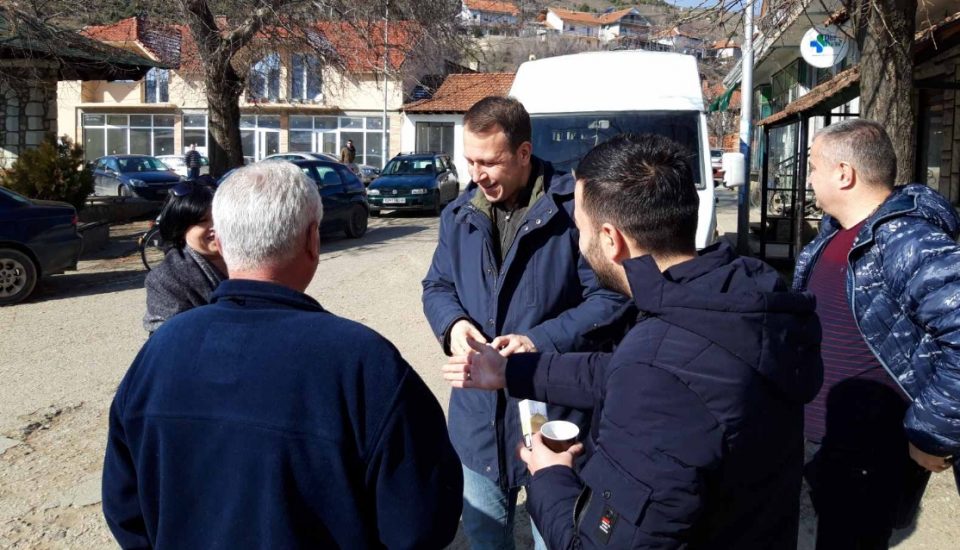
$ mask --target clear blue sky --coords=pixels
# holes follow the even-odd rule
[[[715,7],[719,4],[722,3],[730,7],[730,0],[665,0],[669,3],[681,7],[696,7],[711,8]],[[758,10],[761,0],[755,0]],[[739,0],[741,5],[745,3],[743,0]]]

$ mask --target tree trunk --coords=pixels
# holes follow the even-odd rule
[[[915,148],[917,128],[916,105],[913,95],[913,48],[918,0],[854,0],[855,9],[850,11],[853,15],[861,52],[860,69],[860,117],[883,123],[892,141],[898,162],[897,183],[906,183],[915,180]]]
[[[209,114],[209,128],[212,139],[210,155],[210,173],[217,177],[231,169],[244,164],[240,129],[240,119],[239,98],[245,85],[227,61],[227,69],[218,71],[214,64],[207,64],[204,80]]]

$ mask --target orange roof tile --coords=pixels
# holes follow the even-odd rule
[[[437,90],[432,98],[413,102],[404,106],[404,111],[414,113],[466,112],[478,101],[489,96],[503,96],[508,93],[515,77],[515,73],[472,73],[468,74],[450,74]]]
[[[494,0],[464,0],[464,5],[469,9],[475,11],[481,11],[495,13],[502,13],[517,16],[521,13],[518,8],[514,3]]]
[[[161,25],[155,24],[144,18],[131,17],[112,24],[86,27],[82,32],[85,36],[118,46],[135,49],[138,44],[162,61],[175,65],[184,73],[197,73],[201,71],[201,62],[196,44],[188,26],[184,24]],[[348,72],[357,73],[383,70],[383,23],[374,23],[362,33],[348,23],[324,21],[317,24],[317,29],[330,43],[333,48],[342,59]],[[417,42],[418,26],[408,22],[391,22],[388,28],[389,63],[392,69],[400,68]],[[290,31],[286,29],[263,30],[259,36],[265,39],[284,35]],[[222,26],[226,24],[225,18],[218,18],[217,23]],[[367,41],[363,35],[371,38]]]
[[[599,14],[595,13],[583,12],[551,7],[549,10],[565,21],[575,22],[591,26],[597,26],[615,23],[627,15],[634,8],[627,8],[612,12]]]

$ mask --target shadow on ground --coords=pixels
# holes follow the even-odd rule
[[[40,281],[36,289],[27,302],[32,303],[37,303],[86,296],[105,294],[140,288],[144,286],[145,271],[134,271],[124,270],[95,272],[91,273],[80,272],[57,275]]]

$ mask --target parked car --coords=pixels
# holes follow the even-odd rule
[[[40,278],[76,268],[83,241],[77,230],[78,219],[75,208],[67,203],[30,199],[0,186],[0,306],[15,304],[25,299],[31,294]]]
[[[455,167],[447,153],[414,153],[399,155],[390,160],[379,177],[370,184],[367,191],[372,215],[379,215],[380,209],[402,209],[427,210],[439,215],[444,205],[456,199],[459,193],[459,178]]]
[[[143,155],[112,155],[99,158],[93,162],[95,185],[94,194],[101,196],[139,197],[146,200],[161,201],[165,199],[169,189],[181,181],[181,177],[155,157]]]
[[[180,155],[164,155],[155,157],[182,178],[186,179],[188,176],[188,168],[185,162],[184,156]],[[201,156],[201,166],[199,172],[200,175],[206,175],[210,173],[209,161],[206,156]]]
[[[297,166],[318,185],[324,210],[321,228],[322,232],[344,231],[349,238],[358,238],[363,236],[367,229],[370,210],[363,183],[342,163],[322,160],[297,160],[289,161]]]
[[[339,157],[335,155],[321,152],[287,152],[269,155],[262,160],[322,160],[326,161],[339,162]]]
[[[380,169],[370,165],[360,164],[356,165],[359,172],[358,176],[365,185],[368,185],[380,175]]]

